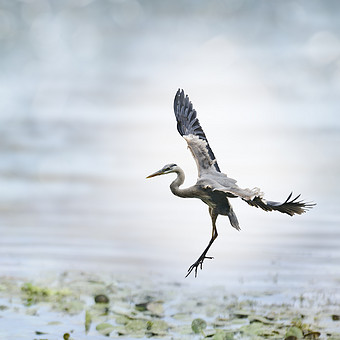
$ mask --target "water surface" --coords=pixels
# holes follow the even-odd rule
[[[228,287],[287,288],[337,288],[340,277],[340,217],[338,209],[340,157],[338,146],[340,142],[339,98],[340,80],[340,26],[335,14],[338,5],[331,3],[281,1],[274,4],[231,1],[193,4],[178,2],[173,6],[137,1],[110,2],[86,1],[62,3],[43,1],[32,3],[14,1],[2,6],[3,25],[2,36],[0,151],[0,271],[2,275],[29,278],[46,273],[77,270],[110,273],[144,273],[182,282],[188,268],[208,243],[211,231],[208,209],[201,201],[175,198],[167,188],[173,177],[167,176],[146,180],[146,176],[170,162],[180,164],[187,174],[186,186],[196,181],[196,168],[184,141],[177,132],[171,103],[178,87],[184,88],[191,98],[222,170],[238,181],[241,187],[260,187],[270,200],[284,200],[291,191],[318,204],[313,210],[302,216],[290,217],[251,208],[242,201],[232,201],[242,229],[240,233],[232,229],[224,216],[218,219],[219,237],[209,253],[215,259],[206,262],[198,280],[187,278],[195,285],[221,284]]]

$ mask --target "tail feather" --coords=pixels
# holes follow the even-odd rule
[[[234,212],[232,207],[230,205],[230,209],[227,215],[232,226],[233,227],[239,231],[240,230],[242,229],[240,228],[238,220],[235,213]]]

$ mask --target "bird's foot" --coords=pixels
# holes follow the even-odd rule
[[[207,256],[206,257],[203,253],[196,262],[190,266],[185,277],[188,277],[195,268],[195,277],[197,277],[198,266],[202,270],[203,263],[205,259],[213,259],[213,257]]]

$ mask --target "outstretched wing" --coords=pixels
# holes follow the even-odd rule
[[[291,200],[292,192],[288,197],[285,202],[281,203],[272,201],[267,201],[261,197],[256,196],[251,200],[242,199],[252,206],[258,207],[266,211],[273,211],[273,210],[288,214],[288,215],[292,216],[295,214],[301,214],[312,208],[316,203],[310,203],[299,200],[300,195]]]
[[[211,171],[220,172],[220,170],[213,152],[210,147],[207,139],[198,119],[195,111],[187,95],[185,97],[184,91],[179,89],[176,94],[174,101],[174,110],[177,122],[177,129],[180,134],[187,142],[188,146],[192,153],[197,165],[199,177],[202,173]]]

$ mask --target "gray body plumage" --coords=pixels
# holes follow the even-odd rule
[[[197,274],[197,268],[202,267],[203,261],[207,258],[212,258],[206,256],[207,252],[217,236],[216,221],[218,215],[223,215],[228,216],[230,223],[235,229],[240,230],[239,223],[231,205],[228,199],[239,197],[251,206],[258,207],[266,211],[271,211],[275,210],[290,215],[301,214],[313,206],[314,204],[298,200],[300,195],[292,199],[292,194],[289,195],[285,202],[266,201],[263,197],[263,193],[258,188],[248,189],[243,189],[236,185],[237,181],[229,177],[225,174],[221,172],[214,154],[211,149],[205,134],[198,120],[197,115],[189,98],[185,95],[183,90],[178,90],[174,100],[174,110],[177,122],[177,129],[181,136],[185,139],[197,165],[198,173],[198,178],[196,184],[187,188],[179,188],[184,183],[185,177],[183,170],[175,164],[168,164],[147,178],[170,173],[177,173],[177,178],[171,183],[170,188],[174,195],[184,198],[199,198],[209,206],[209,211],[212,221],[212,237],[207,247],[198,259],[189,269],[187,275],[189,275],[195,268],[195,277]]]

